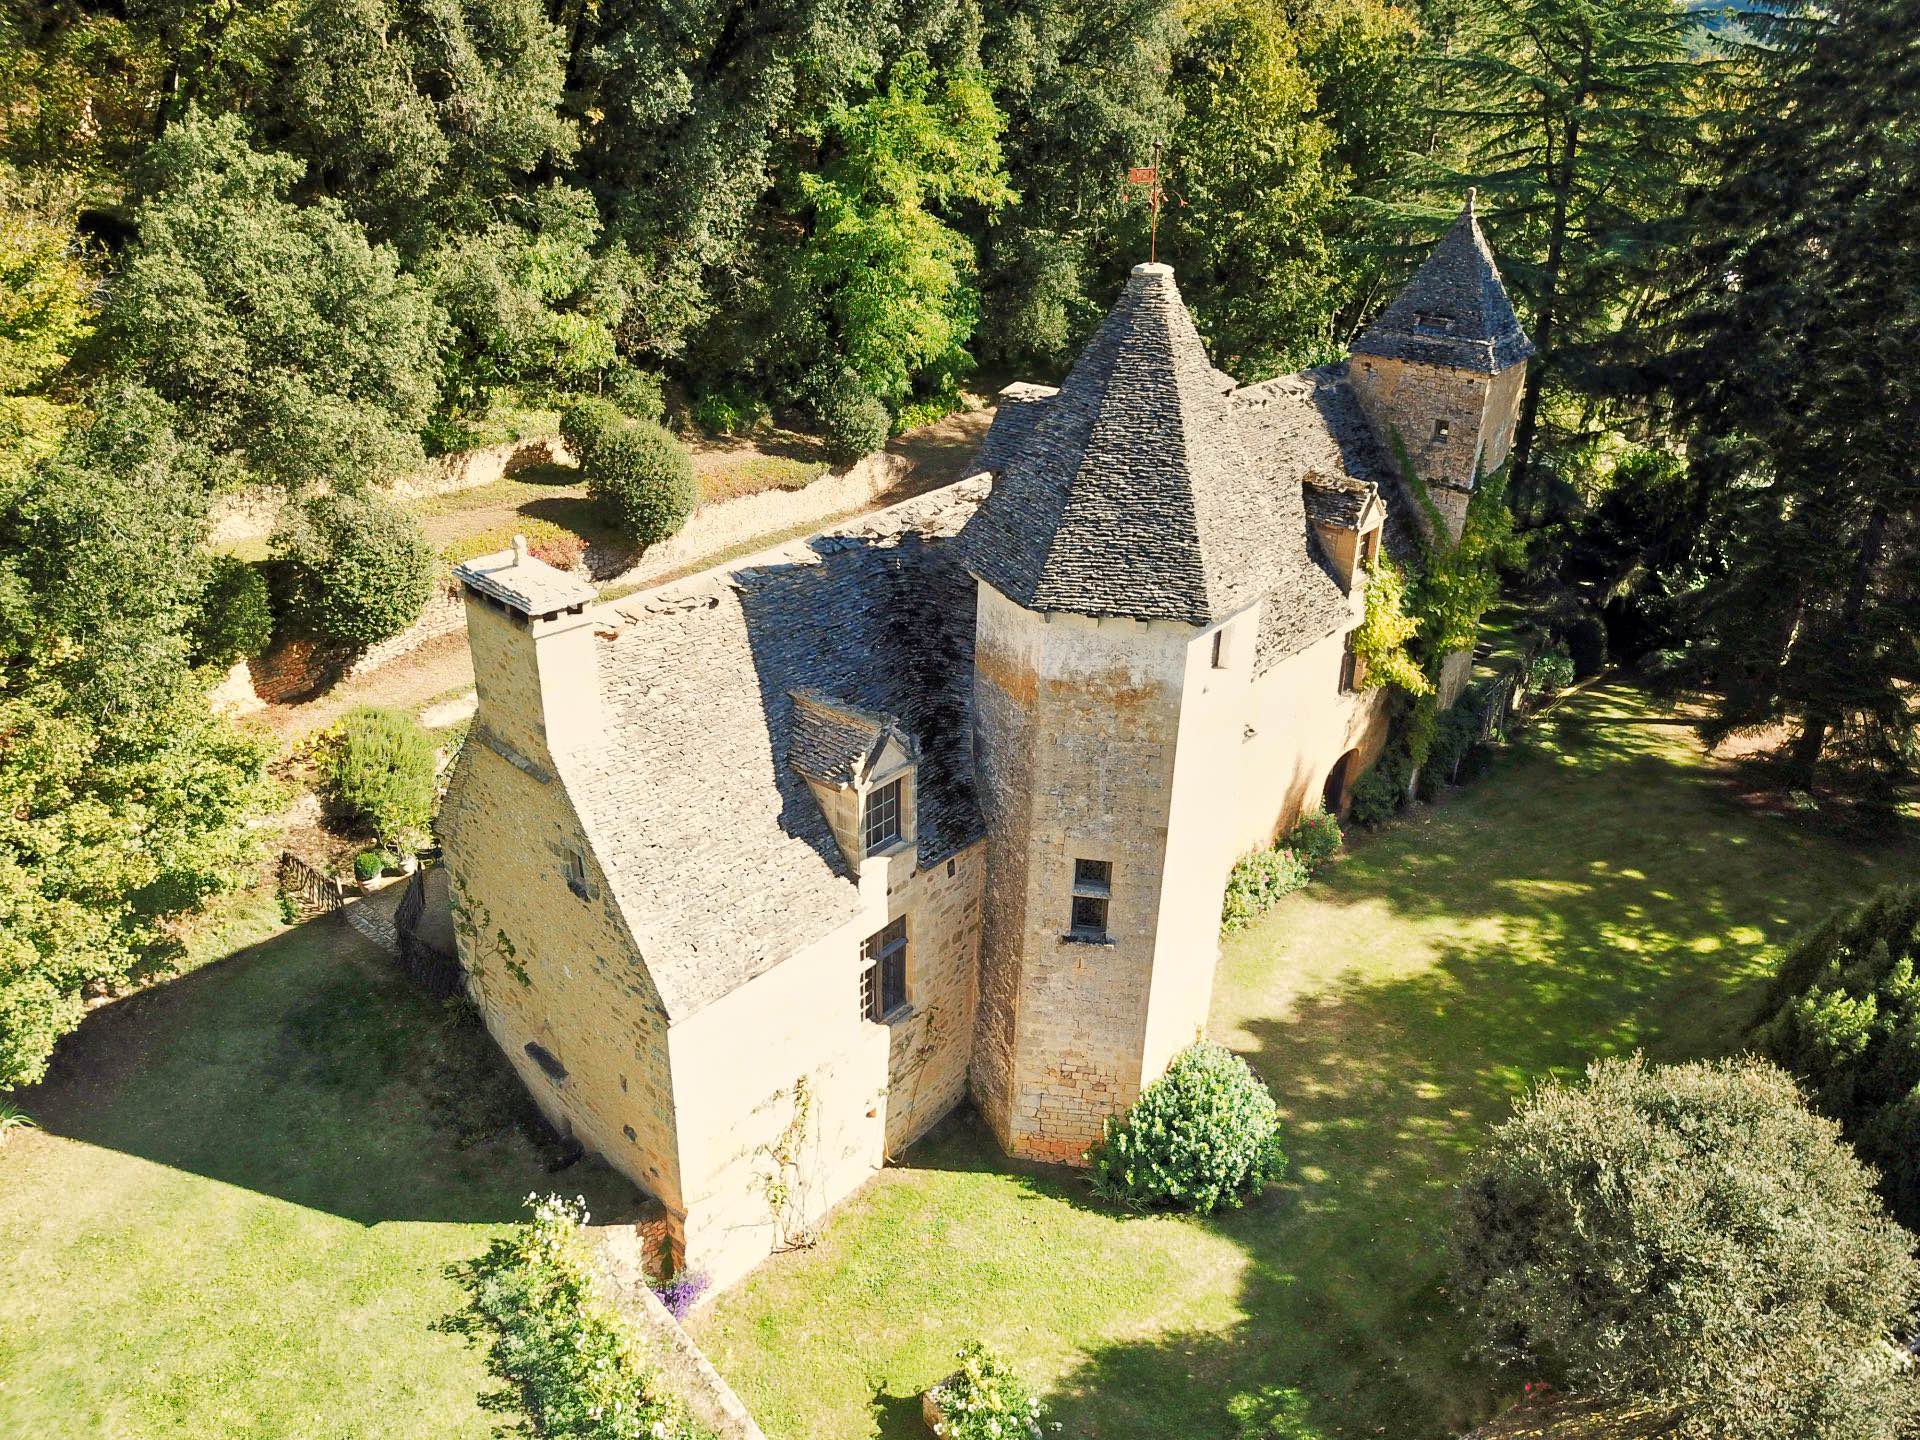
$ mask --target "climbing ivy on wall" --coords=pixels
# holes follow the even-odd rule
[[[1430,693],[1434,686],[1407,646],[1420,633],[1421,621],[1406,611],[1407,586],[1404,574],[1383,555],[1368,567],[1364,617],[1351,636],[1352,651],[1362,665],[1361,689],[1372,689],[1391,684],[1414,696]]]
[[[1437,682],[1447,656],[1475,645],[1483,617],[1499,595],[1501,566],[1512,559],[1516,544],[1511,513],[1506,502],[1508,473],[1506,465],[1480,478],[1470,498],[1459,540],[1451,540],[1442,514],[1396,434],[1395,448],[1404,484],[1429,522],[1424,530],[1415,526],[1411,540],[1421,553],[1418,574],[1404,586],[1404,595],[1387,595],[1380,604],[1397,603],[1410,627],[1408,661],[1419,683],[1408,683],[1395,674],[1385,676],[1410,698],[1398,728],[1413,771],[1427,760],[1439,720]],[[1382,577],[1377,573],[1369,585],[1367,618],[1356,632],[1356,651],[1374,613],[1374,591]],[[1397,579],[1388,588],[1400,588]]]

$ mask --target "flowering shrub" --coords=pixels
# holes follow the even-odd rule
[[[1284,1171],[1277,1109],[1267,1088],[1242,1059],[1217,1043],[1199,1042],[1180,1053],[1164,1075],[1147,1087],[1126,1115],[1108,1118],[1101,1142],[1087,1155],[1094,1189],[1103,1196],[1130,1206],[1175,1206],[1206,1215],[1220,1208],[1235,1208]]]
[[[528,1197],[534,1216],[492,1244],[482,1256],[453,1272],[469,1296],[468,1311],[447,1321],[447,1327],[487,1346],[488,1370],[509,1385],[536,1434],[551,1440],[695,1440],[702,1435],[677,1397],[668,1394],[644,1363],[632,1334],[595,1296],[579,1228],[587,1219],[583,1200]]]
[[[653,1284],[652,1289],[676,1320],[684,1320],[710,1285],[710,1278],[703,1272],[682,1272],[669,1280]]]
[[[1228,879],[1222,910],[1222,929],[1230,933],[1245,928],[1286,895],[1304,887],[1312,877],[1309,863],[1293,849],[1269,849],[1249,853],[1236,863]]]
[[[1044,1426],[1044,1410],[1007,1364],[975,1340],[959,1351],[961,1369],[933,1389],[933,1398],[941,1417],[934,1427],[934,1434],[948,1440],[1040,1440]]]
[[[1323,808],[1317,805],[1303,812],[1281,842],[1282,848],[1293,852],[1303,860],[1311,873],[1317,874],[1340,848],[1343,838],[1338,821]]]

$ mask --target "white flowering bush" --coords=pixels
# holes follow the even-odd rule
[[[933,1430],[941,1440],[1039,1440],[1047,1428],[1043,1407],[1006,1363],[976,1340],[959,1351],[961,1369],[933,1389],[932,1396],[939,1415]]]
[[[487,1347],[488,1370],[507,1384],[535,1433],[551,1440],[702,1440],[707,1433],[693,1423],[680,1399],[669,1394],[643,1360],[630,1330],[596,1297],[579,1229],[588,1219],[583,1200],[528,1196],[533,1217],[494,1242],[481,1257],[453,1271],[470,1298],[467,1311],[448,1320],[447,1328]]]

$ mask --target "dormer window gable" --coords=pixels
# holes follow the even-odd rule
[[[893,716],[854,705],[815,690],[793,691],[793,720],[788,749],[788,762],[805,779],[852,872],[858,875],[867,861],[911,850],[916,842],[918,745]]]
[[[1304,483],[1306,507],[1313,530],[1334,576],[1351,597],[1360,587],[1366,570],[1379,555],[1387,507],[1376,484],[1309,474]]]

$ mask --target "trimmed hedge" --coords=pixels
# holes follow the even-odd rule
[[[402,632],[420,616],[432,591],[436,557],[415,517],[391,502],[369,491],[327,494],[289,507],[272,539],[273,553],[283,562],[288,584],[286,603],[289,620],[309,634],[360,650]]]
[[[831,458],[837,463],[848,464],[884,447],[890,436],[893,421],[884,403],[861,383],[851,370],[842,370],[816,380],[812,404]]]
[[[1181,1052],[1160,1078],[1148,1086],[1128,1113],[1107,1119],[1102,1140],[1087,1154],[1093,1187],[1103,1197],[1131,1207],[1173,1207],[1204,1214],[1239,1206],[1284,1171],[1286,1160],[1281,1146],[1277,1108],[1264,1084],[1242,1059],[1217,1043],[1201,1041]]]
[[[594,397],[577,401],[562,414],[559,425],[560,436],[579,464],[584,468],[601,440],[626,424],[627,420],[618,407],[609,400]]]
[[[689,453],[676,437],[656,423],[626,422],[596,437],[582,462],[589,494],[628,541],[643,549],[679,531],[698,501],[698,490]]]
[[[1792,949],[1781,964],[1755,1035],[1757,1048],[1801,1079],[1817,1108],[1840,1123],[1867,1162],[1880,1169],[1883,1191],[1899,1218],[1920,1229],[1920,973],[1920,887],[1889,887],[1854,911],[1840,910]]]

